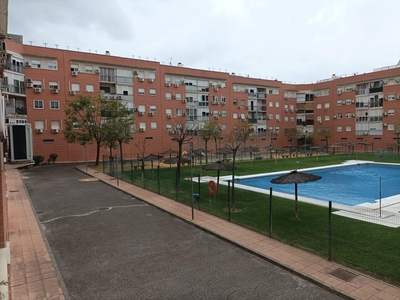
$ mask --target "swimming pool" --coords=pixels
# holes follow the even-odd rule
[[[400,194],[400,165],[365,163],[360,164],[348,165],[316,169],[304,171],[304,172],[322,176],[321,180],[315,182],[303,183],[298,185],[298,192],[299,196],[328,201],[331,200],[332,202],[352,206],[364,203],[374,203],[380,196],[380,176],[382,183],[382,198],[388,197]],[[288,172],[271,175],[236,179],[235,183],[239,186],[241,185],[264,189],[273,188],[273,192],[279,192],[287,194],[294,194],[294,184],[272,184],[270,180]]]

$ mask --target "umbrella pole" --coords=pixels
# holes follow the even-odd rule
[[[217,173],[217,194],[219,194],[219,184],[220,170],[218,170]]]
[[[298,185],[299,184],[295,183],[295,219],[298,220]]]

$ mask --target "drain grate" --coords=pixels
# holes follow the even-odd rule
[[[358,275],[355,274],[343,269],[339,268],[336,269],[328,273],[329,274],[334,276],[344,281],[348,282],[352,280],[358,276]]]

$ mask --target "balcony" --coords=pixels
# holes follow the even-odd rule
[[[6,65],[7,70],[8,70],[24,74],[24,67],[22,63],[17,65],[15,64],[10,63],[12,62],[7,62]]]
[[[257,93],[257,98],[262,99],[266,99],[267,97],[265,93]]]
[[[257,94],[252,92],[249,92],[248,95],[248,97],[257,97]]]
[[[110,100],[114,100],[129,101],[133,101],[133,95],[128,95],[116,94],[106,93],[102,93],[102,96],[107,99]]]
[[[8,93],[16,94],[20,94],[24,95],[26,94],[25,87],[18,86],[12,85],[8,85],[8,87],[3,89],[3,92]]]
[[[259,121],[255,118],[252,118],[248,120],[249,122],[250,123],[255,124]]]
[[[369,89],[369,93],[374,93],[383,92],[383,87],[374,87],[376,88],[371,88]]]

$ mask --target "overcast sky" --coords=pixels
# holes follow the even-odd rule
[[[89,52],[104,53],[107,49],[112,55],[153,60],[175,65],[179,62],[191,68],[220,70],[257,78],[272,78],[287,82],[310,83],[336,75],[370,72],[375,68],[398,64],[400,57],[400,0],[394,0],[220,0],[30,0],[9,0],[9,32],[23,35],[26,44],[32,41],[32,45],[54,47],[57,43],[59,48]]]

